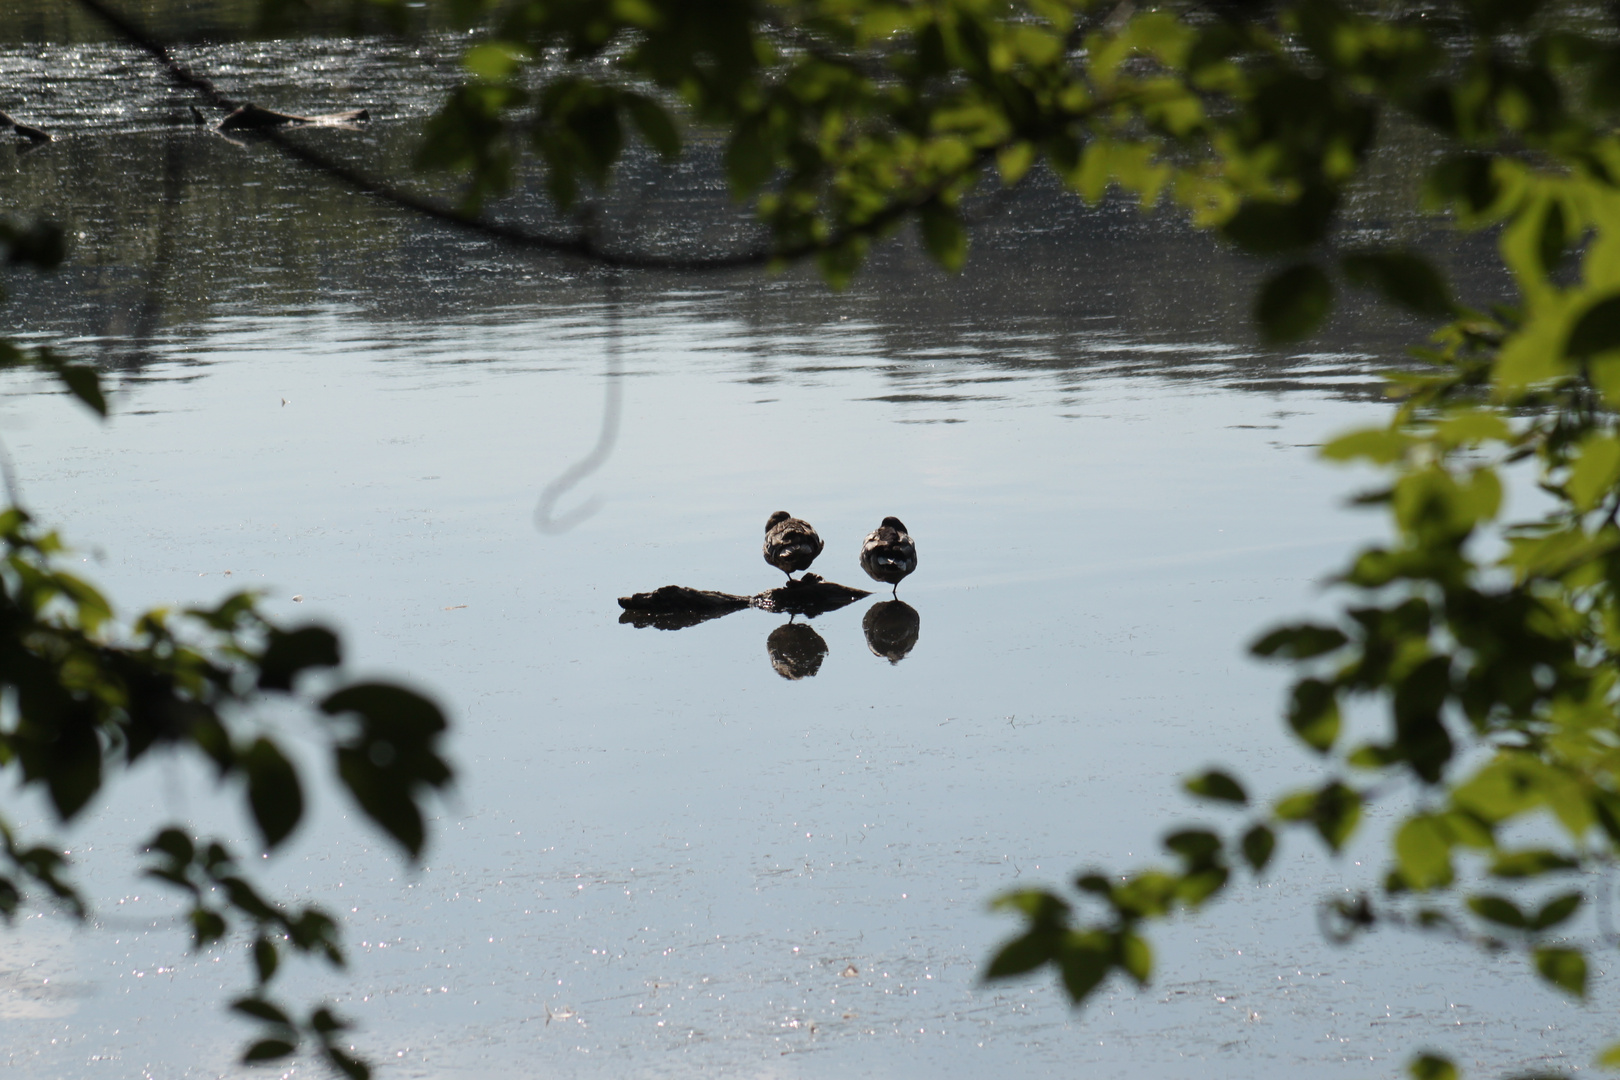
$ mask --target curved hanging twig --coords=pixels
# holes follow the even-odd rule
[[[595,445],[585,457],[562,472],[543,489],[534,515],[535,525],[541,532],[554,535],[569,531],[597,512],[603,503],[599,497],[593,496],[568,513],[557,515],[556,508],[557,501],[606,463],[616,443],[619,431],[623,396],[621,373],[622,338],[620,285],[618,272],[609,271],[606,284],[605,393],[601,428]]]

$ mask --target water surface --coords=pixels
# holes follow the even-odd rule
[[[1248,662],[1243,644],[1272,622],[1325,603],[1318,584],[1379,522],[1341,507],[1363,478],[1322,467],[1312,450],[1328,433],[1381,419],[1375,376],[1415,328],[1371,306],[1352,308],[1310,352],[1263,351],[1247,330],[1247,300],[1261,271],[1167,218],[1077,205],[1038,181],[983,206],[971,271],[949,280],[897,241],[845,295],[804,276],[605,274],[431,228],[279,162],[273,150],[167,124],[179,102],[105,45],[0,53],[0,66],[66,138],[32,154],[0,153],[0,180],[16,208],[49,210],[69,225],[75,254],[54,278],[9,277],[13,326],[101,360],[115,389],[113,420],[95,423],[38,379],[1,382],[0,424],[31,506],[62,528],[123,607],[210,601],[235,588],[262,588],[273,613],[341,626],[354,670],[405,677],[451,706],[458,789],[440,808],[425,865],[407,867],[328,789],[315,792],[313,824],[258,869],[263,882],[344,913],[353,960],[342,975],[293,974],[288,993],[335,997],[386,1076],[976,1077],[989,1074],[1205,1077],[1397,1075],[1417,1047],[1442,1049],[1480,1073],[1585,1062],[1609,1031],[1606,980],[1585,1008],[1548,994],[1512,960],[1393,934],[1341,951],[1317,933],[1314,900],[1376,882],[1376,852],[1328,862],[1290,843],[1275,874],[1158,936],[1160,972],[1146,991],[1114,985],[1078,1014],[1044,980],[983,986],[981,961],[1013,925],[985,911],[989,897],[1098,864],[1125,870],[1155,857],[1160,836],[1197,810],[1176,793],[1180,776],[1220,762],[1268,793],[1313,781],[1317,766],[1281,735],[1281,675]],[[207,775],[155,763],[69,834],[99,911],[89,928],[34,917],[0,940],[6,1065],[26,1077],[229,1075],[244,1031],[217,1010],[247,979],[234,951],[187,956],[173,901],[133,876],[131,854],[157,814],[248,835]],[[809,622],[815,674],[785,680],[769,646],[788,619],[750,610],[677,632],[621,625],[615,597],[669,583],[750,593],[778,582],[758,553],[766,515],[779,508],[812,520],[829,544],[815,570],[857,586],[860,537],[896,513],[918,539],[921,567],[899,590],[916,617],[916,642],[898,663],[873,651],[862,623],[882,594]],[[244,95],[294,112],[370,104],[380,117],[366,132],[311,134],[376,169],[397,167],[445,70],[434,47],[335,41],[300,45],[298,69],[277,45],[198,49]],[[717,247],[749,240],[702,156],[680,171],[637,159],[607,208],[632,213],[624,238]],[[1497,287],[1482,261],[1452,249],[1455,272],[1476,298]],[[1369,212],[1355,227],[1432,234]],[[527,193],[500,211],[548,223]],[[340,87],[293,71],[351,72]]]

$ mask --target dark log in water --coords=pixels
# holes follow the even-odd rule
[[[369,120],[369,112],[363,109],[310,116],[300,116],[281,113],[251,104],[245,104],[227,115],[217,127],[222,131],[257,131],[286,126],[348,126]]]
[[[34,143],[41,143],[53,141],[53,137],[43,130],[18,121],[4,113],[0,111],[0,130],[11,129],[19,135]]]
[[[641,627],[653,626],[660,629],[673,630],[695,625],[752,605],[750,597],[714,591],[700,590],[679,586],[666,586],[653,591],[619,598],[618,602],[624,610],[619,621]]]
[[[652,626],[662,629],[678,629],[698,624],[749,606],[769,611],[812,617],[835,610],[871,594],[867,591],[828,582],[814,574],[806,574],[799,580],[750,596],[676,586],[666,586],[651,592],[639,593],[617,599],[623,611],[619,621],[641,627]]]

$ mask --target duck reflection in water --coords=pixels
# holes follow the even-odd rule
[[[894,599],[873,604],[864,615],[862,623],[867,644],[874,655],[888,659],[891,664],[896,664],[908,655],[917,643],[920,627],[920,617],[917,611],[905,602]]]
[[[767,647],[772,667],[786,680],[797,680],[816,675],[828,651],[827,643],[813,628],[790,620],[772,631],[767,639]]]

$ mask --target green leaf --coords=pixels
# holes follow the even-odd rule
[[[1413,1080],[1458,1080],[1459,1072],[1450,1060],[1433,1054],[1425,1053],[1414,1059],[1410,1064],[1408,1070]]]
[[[1363,459],[1379,465],[1392,464],[1401,460],[1416,441],[1409,432],[1385,427],[1356,430],[1334,438],[1322,446],[1320,453],[1323,458],[1334,461],[1349,461]]]
[[[1482,918],[1494,923],[1516,929],[1528,929],[1530,922],[1516,904],[1504,897],[1493,895],[1476,895],[1468,898],[1467,903],[1469,908]]]
[[[1325,273],[1313,263],[1299,263],[1286,268],[1270,278],[1261,289],[1255,307],[1255,317],[1265,341],[1272,344],[1280,344],[1305,338],[1318,327],[1331,309],[1333,298],[1332,284]]]
[[[1552,851],[1538,849],[1500,853],[1489,870],[1492,875],[1503,878],[1514,879],[1533,877],[1553,872],[1577,869],[1581,864],[1576,860]]]
[[[1251,646],[1251,653],[1261,657],[1278,657],[1295,660],[1308,659],[1335,651],[1349,642],[1347,636],[1337,628],[1306,624],[1283,627],[1266,634]]]
[[[224,919],[216,913],[202,908],[196,908],[191,912],[189,917],[193,930],[193,948],[198,951],[209,944],[222,938],[226,932],[227,927]]]
[[[1003,184],[1009,187],[1015,185],[1028,171],[1036,159],[1037,153],[1034,145],[1026,141],[1018,141],[1005,147],[997,153],[997,165]]]
[[[1431,815],[1420,815],[1407,819],[1396,833],[1394,845],[1397,860],[1404,882],[1412,888],[1425,890],[1448,884],[1453,880],[1450,833],[1438,817]]]
[[[1072,932],[1064,936],[1059,952],[1058,962],[1064,986],[1072,1003],[1079,1004],[1105,979],[1113,963],[1112,942],[1108,935],[1098,931]]]
[[[1069,904],[1049,891],[1037,889],[1028,889],[1002,895],[991,901],[991,910],[1022,913],[1035,927],[1058,928],[1066,922],[1071,909]],[[1102,887],[1104,894],[1108,892],[1108,885],[1104,881]],[[1076,886],[1085,890],[1088,886],[1082,882]]]
[[[1240,783],[1224,771],[1210,770],[1200,775],[1187,779],[1184,786],[1190,793],[1204,798],[1241,804],[1247,804],[1247,795]]]
[[[462,62],[465,69],[476,78],[490,82],[501,82],[513,76],[521,67],[527,57],[527,49],[518,43],[505,41],[491,41],[469,48],[463,55]]]
[[[1031,931],[1007,943],[997,952],[984,976],[986,980],[1004,979],[1027,973],[1057,958],[1060,935],[1050,931]]]
[[[1312,813],[1312,817],[1319,834],[1332,851],[1338,852],[1351,836],[1359,823],[1361,812],[1361,795],[1341,782],[1335,781],[1326,785],[1317,793]]]
[[[1120,934],[1119,941],[1119,964],[1136,981],[1139,986],[1146,985],[1151,975],[1152,967],[1152,950],[1147,941],[1139,935],[1127,931]]]
[[[1275,835],[1271,829],[1263,824],[1257,824],[1246,832],[1242,840],[1242,852],[1255,874],[1259,874],[1269,862],[1274,852],[1276,843]]]
[[[1584,998],[1586,994],[1587,964],[1581,951],[1559,947],[1542,947],[1536,949],[1533,955],[1536,969],[1543,979],[1578,998]]]
[[[1560,896],[1548,902],[1530,920],[1530,928],[1539,931],[1558,925],[1571,917],[1583,902],[1583,895],[1577,891]]]
[[[1593,432],[1582,440],[1565,488],[1576,509],[1584,513],[1594,509],[1620,479],[1620,439],[1611,433]]]
[[[1206,830],[1184,830],[1173,833],[1163,841],[1167,849],[1180,856],[1190,864],[1196,867],[1207,865],[1217,857],[1222,849],[1222,844],[1215,834]]]
[[[1335,687],[1318,679],[1306,678],[1297,682],[1293,688],[1287,718],[1290,727],[1300,739],[1317,752],[1325,754],[1333,747],[1340,730],[1340,715]]]

